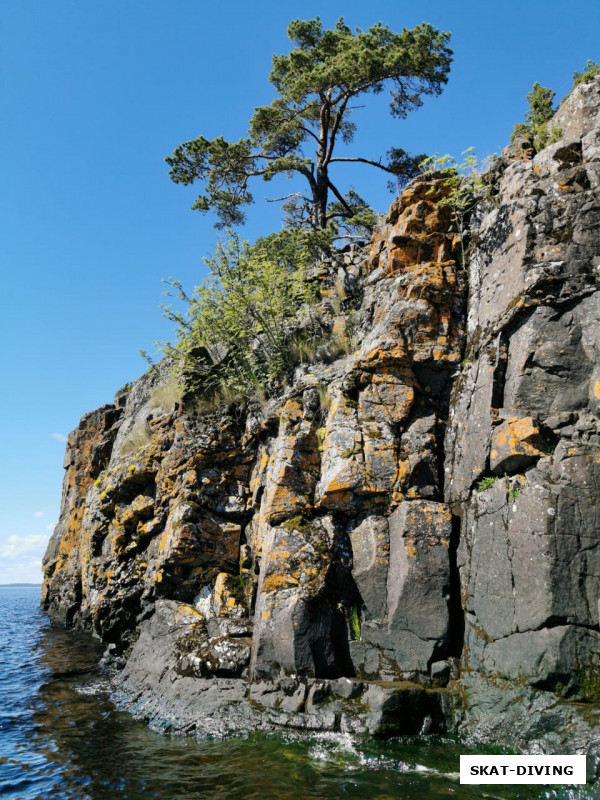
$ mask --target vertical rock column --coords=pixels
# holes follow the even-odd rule
[[[392,208],[385,228],[376,235],[363,268],[364,296],[353,321],[360,337],[357,351],[338,362],[327,385],[329,402],[325,418],[318,422],[309,401],[289,400],[280,413],[279,437],[270,452],[254,547],[261,557],[252,663],[254,677],[272,677],[280,672],[321,676],[358,675],[367,678],[414,678],[430,680],[432,668],[449,654],[451,543],[451,517],[442,500],[441,450],[452,376],[460,360],[464,318],[464,295],[455,258],[449,210],[439,203],[446,191],[443,178],[415,182]]]
[[[575,88],[549,125],[563,130],[563,138],[528,160],[515,160],[512,150],[505,151],[495,168],[497,203],[480,214],[476,245],[469,265],[471,286],[467,358],[457,384],[446,441],[446,499],[462,518],[459,560],[466,625],[463,673],[475,672],[529,684],[587,700],[600,697],[600,641],[598,607],[600,596],[600,521],[597,508],[600,485],[600,296],[599,291],[600,243],[600,78]]]

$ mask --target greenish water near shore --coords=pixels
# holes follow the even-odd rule
[[[36,800],[50,798],[85,800],[160,798],[164,800],[203,798],[210,800],[254,800],[353,798],[363,800],[438,800],[442,798],[495,798],[499,800],[539,798],[597,798],[594,790],[547,789],[542,787],[461,786],[458,780],[459,754],[482,751],[443,737],[417,737],[388,742],[355,739],[347,735],[261,735],[213,740],[204,740],[159,734],[111,705],[105,676],[96,667],[102,648],[95,640],[77,633],[52,628],[39,609],[39,587],[1,587],[0,598],[0,796],[14,800]]]

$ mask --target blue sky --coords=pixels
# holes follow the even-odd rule
[[[112,399],[116,389],[145,370],[137,351],[172,336],[168,322],[161,317],[162,277],[175,276],[191,287],[203,279],[203,256],[212,253],[216,240],[212,219],[189,210],[196,191],[170,183],[164,159],[178,144],[199,135],[236,139],[245,134],[254,106],[270,102],[273,95],[267,79],[272,54],[288,51],[285,28],[291,19],[319,16],[329,28],[342,15],[350,26],[366,28],[379,20],[397,30],[425,21],[451,33],[455,59],[446,91],[403,122],[389,117],[385,96],[365,97],[365,109],[356,115],[359,131],[351,152],[376,159],[393,145],[417,152],[459,153],[473,144],[481,156],[500,150],[526,109],[525,96],[536,79],[562,97],[570,87],[572,73],[589,58],[599,61],[600,2],[581,0],[575,5],[556,0],[491,3],[439,0],[276,3],[264,0],[211,4],[197,0],[3,0],[0,9],[0,125],[3,159],[0,259],[3,288],[1,316],[4,374],[0,414],[2,457],[0,464],[0,581],[39,580],[39,560],[59,512],[64,438],[84,413]],[[355,186],[378,211],[390,203],[385,175],[364,165],[339,173],[339,184]],[[276,195],[277,185],[254,185],[256,202],[243,235],[250,239],[279,227],[278,208],[262,198]]]

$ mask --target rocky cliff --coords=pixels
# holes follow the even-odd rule
[[[263,404],[201,412],[182,402],[168,403],[166,363],[119,392],[113,403],[85,416],[67,444],[61,518],[45,556],[44,606],[59,621],[91,629],[128,661],[120,677],[122,696],[146,717],[188,729],[281,725],[394,733],[455,728],[524,747],[596,749],[600,740],[593,724],[600,699],[600,532],[597,505],[600,477],[600,78],[577,87],[555,115],[563,138],[538,153],[528,147],[509,147],[488,172],[489,194],[474,210],[468,248],[453,232],[443,176],[418,179],[405,190],[368,246],[352,248],[313,269],[310,278],[319,289],[319,313],[332,334],[315,363],[299,366],[287,388]]]

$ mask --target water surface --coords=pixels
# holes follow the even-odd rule
[[[537,787],[460,787],[457,774],[460,753],[477,752],[448,738],[414,738],[384,743],[354,739],[346,735],[257,735],[217,740],[200,740],[156,733],[111,705],[106,678],[96,667],[102,648],[96,640],[82,634],[51,627],[39,607],[39,587],[0,587],[0,797],[12,800],[102,800],[156,798],[163,800],[255,800],[359,799],[364,800],[423,800],[493,798],[497,800],[551,798],[597,798],[600,794],[592,790],[550,790]]]

